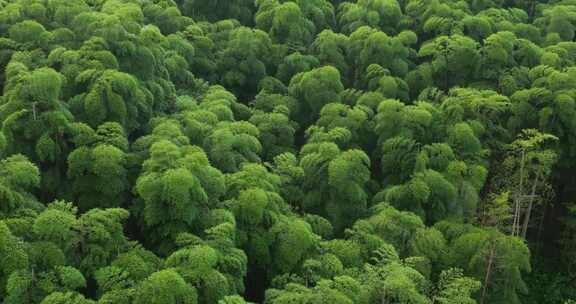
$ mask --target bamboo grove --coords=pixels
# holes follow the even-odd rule
[[[576,0],[0,0],[0,302],[7,304],[434,304],[569,304],[576,300],[576,51]]]

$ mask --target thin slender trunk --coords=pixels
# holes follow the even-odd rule
[[[445,69],[445,84],[444,91],[447,92],[448,92],[450,88],[449,85],[450,81],[449,78],[448,63],[448,58],[446,54],[443,54],[444,56],[446,66]]]
[[[33,120],[36,121],[37,119],[36,103],[35,101],[32,105],[33,115]]]
[[[533,20],[535,12],[536,6],[536,1],[534,0],[532,0],[529,5],[529,13],[528,11],[529,19],[532,20]]]
[[[536,195],[536,190],[538,183],[538,178],[536,178],[532,187],[530,199],[529,198],[529,203],[524,220],[523,226],[522,229],[522,238],[526,240],[527,231],[531,215],[534,199],[535,193]]]
[[[515,196],[515,207],[513,220],[512,231],[512,236],[516,236],[519,235],[520,229],[520,201],[523,194],[524,175],[525,157],[525,152],[523,149],[522,153],[520,171],[519,182],[519,186]]]
[[[387,298],[387,295],[386,290],[383,290],[382,294],[381,303],[382,304],[388,304],[388,302],[386,298]]]
[[[485,299],[488,288],[488,286],[493,265],[495,254],[495,243],[491,245],[490,253],[488,259],[488,265],[486,270],[486,274],[484,280],[482,289],[482,293],[480,301],[480,304],[484,304]]]
[[[513,220],[511,236],[516,236],[516,232],[518,224],[519,212],[520,207],[519,206],[519,200],[516,196],[515,200],[515,204]]]

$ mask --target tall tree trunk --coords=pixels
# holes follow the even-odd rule
[[[33,104],[32,102],[32,104],[33,120],[36,121],[37,119],[36,103],[35,101]]]
[[[519,200],[520,201],[518,197],[515,197],[515,203],[513,221],[511,235],[514,236],[516,236],[516,232],[518,224],[518,223],[520,204]]]
[[[525,152],[523,149],[520,166],[519,186],[515,194],[514,202],[515,201],[514,213],[512,229],[512,236],[518,236],[520,232],[520,202],[523,195],[524,174],[525,160]]]
[[[382,293],[381,300],[381,304],[388,304],[387,295],[385,288]]]
[[[482,292],[480,300],[480,304],[484,304],[484,300],[485,301],[491,274],[494,262],[495,254],[495,243],[491,244],[490,252],[488,258],[488,263],[485,276],[484,279],[482,288]]]
[[[523,239],[526,239],[527,231],[530,220],[534,199],[535,193],[536,195],[536,190],[538,183],[538,179],[537,177],[534,181],[531,192],[530,196],[529,203],[524,220],[523,226],[522,229],[522,235],[521,235]]]
[[[531,0],[533,1],[530,1],[528,14],[531,21],[533,21],[535,13],[536,7],[536,0]]]

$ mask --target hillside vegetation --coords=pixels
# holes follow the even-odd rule
[[[0,0],[0,304],[223,304],[575,304],[576,293],[576,0]]]

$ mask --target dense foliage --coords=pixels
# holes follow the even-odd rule
[[[256,302],[270,304],[465,304],[574,303],[576,291],[576,0],[0,0],[0,302],[7,304],[239,304]]]

